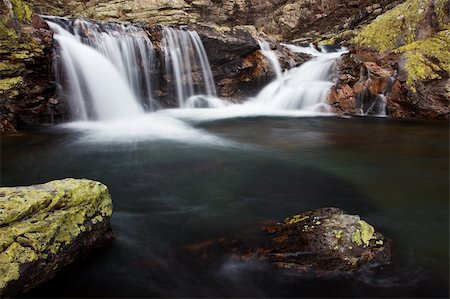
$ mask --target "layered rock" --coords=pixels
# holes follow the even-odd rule
[[[350,30],[367,23],[404,0],[392,1],[357,0],[345,2],[334,0],[272,0],[268,1],[260,0],[229,0],[225,1],[205,0],[178,0],[174,1],[160,0],[94,0],[86,1],[64,0],[50,0],[45,2],[34,0],[27,0],[37,12],[57,15],[78,16],[101,20],[117,20],[140,21],[152,24],[179,25],[213,24],[230,27],[245,25],[255,26],[257,30],[284,40],[290,40],[298,38],[305,39],[309,41],[319,38],[324,34],[335,33],[343,29]]]
[[[351,273],[358,270],[388,264],[391,260],[390,247],[386,239],[369,224],[363,220],[359,216],[346,214],[343,210],[335,208],[323,208],[290,217],[282,222],[264,226],[262,231],[252,233],[235,240],[220,239],[219,241],[198,246],[194,245],[190,247],[192,251],[206,257],[210,257],[209,250],[216,246],[224,247],[233,253],[231,259],[241,261],[251,260],[266,263],[277,269],[288,269],[304,274],[313,275],[318,278]]]
[[[30,8],[20,0],[1,0],[0,5],[1,14],[0,22],[0,132],[5,130],[14,131],[16,127],[25,124],[38,124],[43,122],[46,116],[47,104],[54,92],[54,86],[50,81],[52,34],[38,16],[34,15]]]
[[[62,268],[84,256],[92,249],[100,246],[106,241],[111,240],[113,236],[109,223],[109,219],[112,213],[112,202],[107,187],[98,182],[87,180],[66,179],[28,187],[20,187],[0,188],[0,297],[13,296],[26,291],[48,280],[58,273]]]

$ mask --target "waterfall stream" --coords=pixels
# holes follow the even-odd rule
[[[169,27],[164,26],[162,29],[163,35],[163,45],[165,52],[165,58],[166,72],[172,76],[171,84],[175,85],[176,97],[180,108],[191,108],[195,107],[187,100],[191,97],[202,94],[211,97],[216,96],[215,86],[207,55],[201,40],[197,32],[190,30],[179,30]],[[195,74],[200,73],[201,81],[200,88],[195,88],[200,84],[195,84]]]
[[[98,121],[126,119],[130,120],[158,108],[152,97],[153,91],[152,77],[156,67],[156,54],[148,34],[143,28],[130,24],[91,22],[86,20],[55,17],[45,17],[55,34],[56,48],[55,68],[61,97],[66,98],[75,120],[94,120]],[[266,41],[259,41],[260,48],[273,67],[277,76],[275,80],[262,89],[258,95],[241,104],[233,104],[216,96],[216,91],[211,69],[205,49],[197,32],[183,28],[178,29],[161,25],[161,48],[164,63],[161,75],[167,82],[167,96],[176,100],[180,109],[160,110],[157,114],[171,117],[198,120],[246,116],[271,115],[297,116],[329,113],[325,100],[329,89],[333,84],[329,78],[331,65],[344,51],[329,53],[312,47],[306,48],[290,45],[285,45],[294,52],[302,52],[314,56],[311,60],[298,67],[282,72],[277,56]]]

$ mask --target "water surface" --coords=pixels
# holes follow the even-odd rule
[[[57,278],[25,295],[29,297],[443,297],[448,296],[449,208],[449,165],[448,122],[393,121],[388,119],[319,117],[311,118],[260,117],[210,121],[196,124],[196,129],[185,127],[177,122],[181,129],[139,135],[132,131],[126,132],[110,126],[107,135],[103,129],[52,127],[16,135],[1,136],[1,186],[34,184],[67,177],[88,178],[101,181],[108,185],[114,202],[112,225],[117,237],[113,243],[86,261],[69,269]],[[184,249],[190,245],[259,228],[267,220],[282,220],[292,214],[327,206],[339,207],[350,213],[360,215],[392,240],[394,265],[377,271],[357,273],[355,277],[315,281],[288,271],[274,271],[266,266],[253,263],[241,264],[230,261],[228,252],[218,252],[214,263],[203,263]]]

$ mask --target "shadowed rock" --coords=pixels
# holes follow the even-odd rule
[[[374,267],[391,263],[390,247],[383,235],[375,230],[372,226],[363,220],[359,216],[346,214],[343,210],[336,208],[323,208],[290,217],[282,222],[268,225],[261,231],[252,233],[234,240],[221,239],[215,242],[207,242],[189,247],[190,251],[201,252],[201,256],[212,256],[207,252],[214,246],[226,247],[232,254],[232,259],[240,261],[255,260],[269,264],[275,268],[292,270],[317,277],[327,277],[344,274],[349,274],[360,269]]]

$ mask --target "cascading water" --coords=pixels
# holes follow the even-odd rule
[[[201,40],[197,32],[190,30],[182,30],[164,26],[162,27],[163,37],[163,45],[165,53],[165,58],[166,72],[172,76],[172,82],[175,86],[176,96],[180,108],[195,108],[195,101],[189,101],[188,99],[193,96],[202,95],[215,98],[216,94],[215,86],[208,58]],[[199,74],[201,80],[196,80],[196,74]]]
[[[262,105],[270,109],[283,110],[291,110],[314,109],[323,110],[324,106],[324,101],[328,93],[329,89],[333,84],[330,80],[330,69],[335,60],[343,54],[343,50],[338,52],[328,53],[317,52],[314,58],[298,67],[285,72],[281,78],[271,83],[262,90],[255,99],[251,100],[251,103]]]
[[[56,72],[60,81],[56,83],[62,87],[63,97],[67,97],[75,118],[81,120],[95,119],[100,120],[123,118],[138,114],[145,110],[155,110],[154,103],[151,97],[151,80],[150,76],[153,62],[153,46],[145,31],[135,26],[111,23],[99,24],[80,19],[68,19],[56,17],[45,17],[51,28],[55,33],[54,37],[60,47],[59,55],[61,59],[61,65],[56,63]]]
[[[282,70],[278,59],[275,52],[270,48],[270,44],[266,41],[262,40],[258,40],[258,43],[260,47],[261,51],[266,58],[268,59],[272,66],[274,71],[275,71],[276,77],[279,81],[282,77]]]
[[[55,34],[59,49],[60,67],[63,75],[59,83],[66,88],[61,95],[68,97],[73,110],[79,120],[106,120],[125,119],[129,121],[153,109],[151,78],[153,62],[153,47],[146,31],[136,26],[111,23],[95,23],[79,19],[68,19],[56,17],[45,17]],[[260,41],[261,49],[276,70],[277,79],[264,88],[257,96],[241,104],[232,104],[216,97],[216,92],[211,70],[207,56],[199,35],[194,31],[163,26],[161,44],[164,55],[168,92],[172,91],[181,108],[216,108],[207,110],[197,109],[178,109],[158,113],[158,121],[165,121],[173,127],[174,122],[160,117],[166,115],[185,117],[189,113],[189,118],[200,120],[204,118],[215,118],[260,115],[308,115],[327,112],[327,106],[324,102],[329,89],[333,83],[329,80],[331,64],[344,52],[325,53],[312,47],[306,48],[290,46],[295,52],[305,52],[316,57],[301,66],[282,73],[277,57],[266,42]]]

